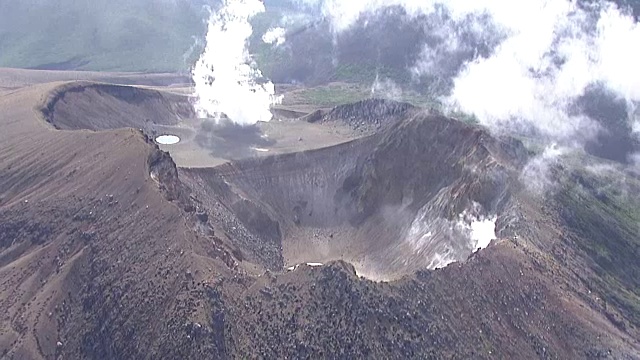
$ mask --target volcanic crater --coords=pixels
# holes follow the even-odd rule
[[[371,99],[244,128],[195,118],[188,96],[156,88],[88,82],[34,85],[0,97],[0,120],[6,135],[0,143],[0,245],[1,305],[8,313],[0,322],[0,347],[8,358],[195,358],[209,356],[224,358],[344,357],[469,358],[571,358],[607,356],[636,359],[640,354],[633,303],[606,291],[616,284],[632,285],[636,278],[615,273],[603,283],[601,259],[590,251],[591,240],[577,232],[565,208],[573,198],[559,196],[542,199],[528,192],[521,176],[531,154],[518,139],[496,136],[479,126],[467,124],[434,111],[387,100]],[[174,133],[182,141],[171,146],[157,145],[156,137]],[[602,246],[627,246],[628,233],[621,233]],[[599,218],[580,211],[578,220]],[[233,136],[247,139],[233,148]],[[212,146],[225,140],[225,152]]]
[[[517,209],[511,199],[518,186],[517,177],[528,156],[522,144],[512,139],[497,139],[483,129],[447,118],[440,114],[390,100],[370,99],[301,117],[300,122],[332,128],[351,129],[351,139],[335,145],[314,149],[267,156],[248,156],[211,167],[179,168],[180,178],[202,202],[209,198],[232,210],[235,216],[252,235],[272,247],[270,259],[258,263],[274,272],[303,263],[322,263],[343,260],[353,265],[358,274],[376,280],[397,279],[421,269],[441,267],[453,261],[465,261],[477,248],[468,229],[472,223],[491,218],[499,219],[493,237],[484,241],[497,240],[506,225],[504,218],[517,219]],[[139,128],[151,137],[159,130],[196,122],[188,97],[135,87],[82,83],[62,86],[53,91],[43,112],[48,122],[58,129],[106,130],[127,127]],[[244,139],[260,130],[253,126],[244,127],[227,124],[227,136],[229,152],[240,153],[233,146],[240,148],[248,144]],[[242,250],[257,258],[258,249],[248,246]],[[194,126],[189,130],[197,133],[199,129]]]

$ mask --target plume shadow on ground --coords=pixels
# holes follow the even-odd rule
[[[209,150],[212,156],[235,160],[255,156],[259,150],[256,149],[268,148],[274,145],[277,141],[267,138],[257,125],[247,126],[242,126],[234,123],[226,119],[223,119],[217,122],[210,120],[203,121],[194,140],[202,147]]]
[[[595,138],[588,141],[585,145],[585,150],[592,155],[626,164],[632,163],[632,154],[640,150],[640,142],[633,133],[632,124],[632,119],[630,119],[625,100],[619,97],[614,93],[600,84],[595,84],[586,89],[585,93],[576,102],[577,109],[583,114],[596,121],[600,126],[600,130]]]

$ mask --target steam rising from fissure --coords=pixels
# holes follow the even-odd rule
[[[208,24],[205,49],[192,70],[192,75],[195,86],[195,109],[200,117],[213,117],[218,119],[224,114],[232,121],[241,125],[250,125],[262,121],[269,121],[273,118],[269,108],[281,100],[275,93],[275,85],[264,79],[248,51],[248,41],[254,31],[249,20],[254,16],[265,11],[264,3],[259,0],[224,0],[222,6],[211,14]]]
[[[410,227],[405,240],[413,249],[417,253],[428,257],[428,262],[427,268],[432,269],[442,268],[454,262],[463,261],[471,254],[489,246],[491,242],[497,238],[495,231],[497,217],[488,217],[477,215],[478,211],[465,211],[459,215],[457,219],[451,220],[441,218],[433,215],[432,210],[429,206],[425,206],[417,215]],[[479,208],[478,203],[473,206]]]

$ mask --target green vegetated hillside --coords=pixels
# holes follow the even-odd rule
[[[97,70],[110,71],[184,71],[195,61],[201,45],[195,46],[196,38],[202,40],[206,30],[203,20],[208,16],[204,5],[216,6],[221,0],[95,0],[91,1],[71,0],[30,0],[16,1],[0,0],[0,67]],[[327,22],[323,22],[317,8],[300,7],[298,2],[291,0],[266,0],[267,11],[254,19],[255,35],[251,40],[251,49],[265,74],[277,82],[301,81],[307,84],[325,84],[332,81],[369,82],[377,75],[403,83],[411,80],[408,68],[419,53],[430,28],[440,28],[440,20],[429,18],[408,21],[402,10],[390,8],[379,12],[377,18],[369,19],[367,28],[357,26],[336,40],[331,33]],[[286,24],[289,32],[287,50],[275,49],[259,39],[269,27],[283,25],[282,15],[287,15]],[[452,75],[468,54],[454,54],[444,68],[446,77]],[[634,11],[640,7],[637,0],[618,0],[617,3]],[[436,83],[437,90],[448,85]],[[434,79],[425,79],[426,83],[432,84]],[[434,23],[425,26],[425,21]]]
[[[0,67],[100,70],[107,71],[178,71],[187,69],[191,57],[190,50],[194,43],[194,36],[203,36],[205,29],[203,19],[206,15],[201,4],[188,0],[94,0],[90,1],[76,0],[32,0],[10,1],[2,0],[0,4]]]
[[[452,81],[465,63],[478,56],[489,56],[493,50],[503,39],[497,30],[480,33],[467,21],[455,21],[446,10],[433,14],[416,16],[409,14],[400,6],[390,6],[365,15],[356,21],[353,27],[336,35],[332,30],[331,20],[324,18],[319,8],[301,7],[291,0],[267,1],[267,11],[255,17],[253,21],[255,33],[250,42],[250,48],[260,68],[266,76],[278,83],[300,82],[309,85],[318,85],[333,82],[342,82],[371,84],[376,78],[387,79],[422,93],[445,94],[452,88]],[[438,50],[438,57],[433,60],[433,71],[417,76],[411,68],[420,62],[425,44]],[[283,26],[287,29],[286,46],[273,46],[262,42],[261,37],[268,29],[276,26]],[[624,11],[638,15],[640,11],[640,2],[636,0],[613,0]],[[456,49],[441,45],[448,40],[441,36],[443,30],[456,33],[461,42]],[[600,7],[589,4],[602,2],[599,0],[580,0],[579,4],[596,11]],[[489,30],[492,26],[491,21],[479,16],[477,20]]]
[[[597,276],[583,280],[603,289],[604,301],[616,306],[624,316],[631,320],[635,326],[640,326],[640,263],[637,259],[640,252],[640,240],[637,235],[640,231],[640,199],[637,195],[640,190],[640,178],[635,174],[623,172],[611,166],[607,167],[595,166],[584,168],[585,159],[576,159],[561,176],[561,186],[555,198],[562,210],[560,214],[573,231],[572,239],[576,246],[582,249],[591,257]]]
[[[250,49],[264,74],[277,82],[300,82],[309,85],[316,85],[339,81],[371,84],[376,77],[389,78],[395,81],[407,83],[411,81],[410,67],[421,51],[424,40],[424,29],[415,29],[418,21],[406,22],[406,14],[397,8],[388,14],[382,12],[373,18],[366,29],[359,23],[351,30],[346,31],[335,37],[329,21],[323,21],[320,14],[301,13],[282,5],[269,7],[267,12],[260,14],[253,19],[255,33],[250,40]],[[281,18],[286,17],[287,41],[286,46],[277,47],[261,41],[261,37],[269,28],[283,25]]]

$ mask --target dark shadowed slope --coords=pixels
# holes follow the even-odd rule
[[[105,84],[85,83],[69,83],[56,88],[51,92],[42,110],[46,120],[57,129],[70,130],[82,129],[93,130],[102,130],[124,128],[134,128],[147,129],[151,124],[164,125],[177,125],[182,119],[194,117],[194,111],[187,96],[182,96],[169,93],[128,86],[118,86]]]
[[[113,0],[95,0],[91,2],[83,2],[68,0],[24,0],[19,2],[0,2],[0,66],[18,67],[35,69],[58,70],[149,71],[186,71],[194,57],[193,49],[194,37],[202,37],[205,33],[206,27],[202,20],[208,15],[202,7],[203,2],[194,0],[139,0],[135,1]]]

